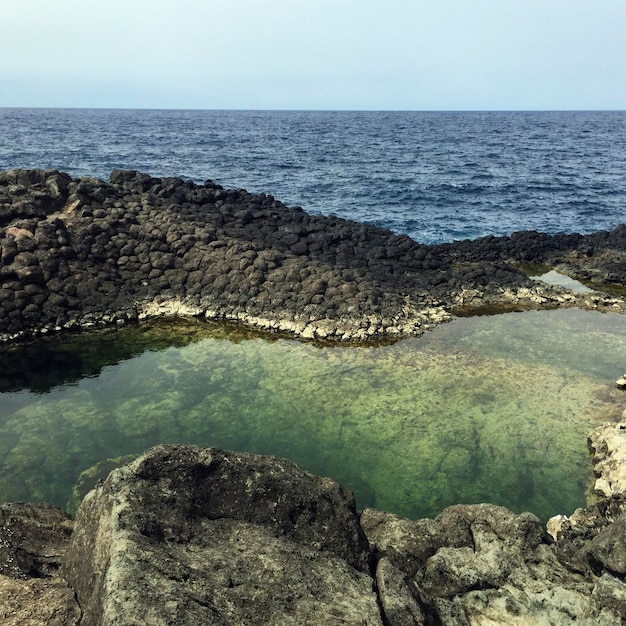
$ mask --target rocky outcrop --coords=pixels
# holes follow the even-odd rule
[[[0,505],[0,623],[4,626],[75,626],[80,622],[81,613],[73,591],[61,577],[59,572],[73,526],[73,522],[67,514],[53,507],[45,505],[32,505],[12,503]]]
[[[437,623],[464,626],[476,624],[620,624],[625,612],[604,597],[599,601],[603,581],[589,573],[584,575],[567,567],[539,519],[530,514],[515,515],[502,507],[487,504],[450,507],[434,520],[409,521],[391,514],[365,510],[360,520],[374,550],[382,557],[378,566],[389,562],[419,598],[426,614]],[[626,592],[623,579],[615,579],[616,597]]]
[[[391,564],[419,598],[425,614],[435,623],[464,626],[479,624],[552,624],[619,625],[626,621],[626,493],[623,473],[626,447],[626,425],[621,423],[601,426],[590,434],[589,442],[596,479],[594,491],[599,499],[595,504],[548,523],[554,536],[550,536],[539,520],[531,514],[514,515],[506,509],[488,504],[450,507],[435,519],[412,521],[384,512],[365,510],[359,519],[378,561],[378,566]]]
[[[416,334],[433,323],[447,320],[452,309],[493,305],[521,308],[566,305],[623,307],[622,301],[595,295],[595,300],[533,282],[511,264],[511,253],[503,238],[431,248],[376,227],[328,216],[310,216],[298,207],[289,208],[271,196],[224,188],[209,181],[201,185],[175,178],[155,178],[133,171],[113,171],[108,182],[90,178],[73,179],[60,171],[14,170],[0,173],[0,337],[4,340],[58,329],[130,321],[149,315],[180,314],[237,320],[261,328],[292,333],[309,338],[362,341],[377,337]],[[584,259],[600,258],[600,252],[624,245],[621,229],[592,239],[529,234],[510,238],[518,243],[513,259],[539,262],[570,251]],[[619,264],[613,266],[611,277],[626,276]]]
[[[160,446],[123,468],[112,472],[107,481],[86,497],[80,508],[65,565],[66,577],[75,590],[83,612],[83,625],[112,624],[304,624],[309,623],[382,624],[370,574],[368,544],[360,526],[351,493],[332,481],[307,474],[288,461],[182,446]]]
[[[593,490],[595,495],[600,498],[626,498],[626,423],[620,422],[616,424],[608,423],[596,429],[590,434],[588,442],[592,454],[594,470],[596,477]]]
[[[563,519],[552,537],[537,517],[488,504],[451,506],[434,519],[410,520],[369,508],[358,514],[351,493],[331,480],[310,475],[287,460],[176,445],[155,447],[130,464],[115,470],[83,499],[68,545],[71,522],[65,514],[45,506],[4,505],[0,530],[1,582],[0,613],[9,623],[102,625],[147,624],[322,624],[437,625],[550,624],[619,625],[626,619],[626,502],[621,491]],[[605,455],[621,448],[623,442],[610,439]],[[601,475],[608,465],[598,462],[596,472]],[[26,602],[32,602],[30,613],[22,612]],[[601,428],[591,436],[604,440]]]
[[[509,237],[499,237],[489,236],[477,239],[433,246],[433,253],[449,263],[474,263],[482,261],[508,262],[517,265],[547,265],[553,267],[574,278],[590,284],[626,286],[626,225],[621,224],[612,231],[601,231],[589,235],[571,234],[561,234],[551,235],[534,231],[526,231],[514,233]]]

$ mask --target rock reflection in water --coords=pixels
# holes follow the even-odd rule
[[[457,320],[418,338],[378,347],[323,347],[291,340],[237,334],[232,328],[196,322],[162,322],[78,339],[71,352],[65,337],[45,343],[46,354],[64,352],[72,368],[64,384],[30,382],[30,388],[0,394],[0,500],[46,501],[65,507],[80,473],[106,459],[137,453],[155,444],[178,442],[284,456],[315,473],[330,476],[355,490],[358,506],[373,506],[415,518],[435,515],[449,504],[487,501],[519,511],[530,510],[545,518],[584,505],[586,483],[591,477],[585,436],[595,422],[620,416],[621,397],[612,384],[626,364],[626,317],[570,310],[521,313]],[[89,377],[78,378],[75,363],[80,361]],[[17,363],[23,357],[12,347],[11,358]]]

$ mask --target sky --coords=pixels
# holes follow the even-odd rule
[[[626,0],[2,0],[0,19],[0,107],[80,107],[115,108],[367,110],[529,110],[626,109]]]

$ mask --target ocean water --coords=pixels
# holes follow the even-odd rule
[[[201,182],[209,178],[223,185],[271,194],[289,205],[299,205],[311,213],[333,214],[386,227],[428,244],[489,235],[506,235],[519,230],[586,233],[613,228],[624,220],[626,205],[626,112],[349,112],[27,109],[0,109],[0,169],[19,167],[58,168],[74,176],[89,175],[106,179],[114,168],[135,169],[157,176],[179,176]]]
[[[388,346],[332,347],[229,331],[197,321],[166,321],[89,335],[59,336],[26,345],[0,347],[0,500],[48,501],[72,509],[78,504],[72,489],[101,462],[140,452],[157,443],[181,442],[288,457],[310,471],[335,478],[355,491],[360,506],[375,506],[410,517],[433,516],[452,503],[488,501],[547,517],[583,506],[591,474],[585,435],[599,421],[619,419],[626,401],[613,387],[626,362],[626,317],[570,310],[537,312],[455,320],[420,337]],[[626,203],[626,112],[510,113],[177,111],[0,109],[0,169],[36,167],[104,178],[115,168],[136,169],[157,176],[175,176],[267,193],[315,214],[333,214],[386,227],[428,244],[529,229],[551,232],[592,232],[621,224]]]

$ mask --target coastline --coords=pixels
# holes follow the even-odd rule
[[[360,342],[416,335],[456,314],[470,314],[483,310],[520,310],[569,306],[623,312],[626,308],[622,294],[626,280],[626,226],[590,235],[549,235],[533,232],[434,246],[423,245],[383,229],[330,216],[309,216],[299,207],[289,208],[271,196],[224,189],[208,180],[203,186],[175,178],[154,178],[137,172],[113,171],[109,182],[91,178],[75,179],[54,170],[16,170],[0,173],[0,301],[4,314],[0,320],[0,339],[5,342],[49,332],[129,322],[157,315],[188,315],[242,322],[257,328],[285,332],[307,339]],[[531,263],[555,268],[598,289],[589,295],[531,280],[520,268]],[[598,290],[613,287],[614,295]]]
[[[527,623],[619,625],[626,616],[626,505],[625,478],[626,422],[598,427],[588,436],[596,480],[596,502],[569,515],[551,518],[546,527],[531,513],[514,514],[504,508],[488,504],[450,506],[434,519],[411,520],[375,509],[356,510],[353,494],[334,481],[309,474],[285,459],[178,445],[160,445],[112,472],[85,497],[75,519],[49,505],[1,504],[0,512],[0,615],[6,624],[43,623],[76,626],[158,622],[170,624],[306,623],[322,625],[338,619],[347,624],[398,625]]]
[[[371,509],[357,514],[351,494],[337,483],[309,475],[281,459],[160,445],[130,465],[115,471],[86,498],[76,521],[44,505],[0,505],[0,585],[7,592],[0,616],[19,610],[42,611],[35,596],[51,607],[58,601],[63,624],[105,624],[104,603],[140,620],[156,609],[166,620],[198,610],[199,623],[211,623],[185,581],[201,579],[204,593],[219,605],[216,592],[242,587],[243,609],[231,622],[293,613],[316,624],[341,613],[346,623],[484,624],[504,619],[547,619],[549,623],[619,624],[626,615],[624,424],[601,426],[589,437],[595,465],[597,503],[545,526],[532,514],[516,515],[493,505],[456,505],[434,519],[412,521]],[[224,189],[208,181],[202,186],[176,179],[158,179],[134,172],[113,171],[109,182],[88,178],[74,180],[58,171],[16,170],[0,174],[0,337],[4,344],[40,334],[175,315],[229,320],[306,339],[361,342],[416,335],[457,315],[492,311],[571,307],[626,312],[626,226],[590,235],[549,235],[533,232],[428,247],[386,230],[333,217],[312,217],[269,196]],[[166,570],[159,558],[164,556],[176,575],[160,580],[175,604],[161,603],[129,561],[114,561],[133,541],[136,556],[149,552],[157,558],[155,569]],[[208,546],[192,543],[209,529],[221,538],[207,556],[236,563],[224,580],[188,563],[189,554],[169,552],[174,544],[202,551]],[[596,287],[597,291],[582,293],[534,281],[519,267],[540,264]],[[259,605],[257,614],[244,613],[255,597],[291,597],[277,572],[288,562],[304,564],[290,577],[303,582],[290,606]],[[259,552],[272,564],[275,585],[249,590]],[[149,505],[141,510],[110,504],[141,487]],[[246,557],[227,553],[235,537],[243,537]],[[166,498],[179,516],[168,526],[162,519]],[[332,613],[307,614],[311,597]],[[247,510],[241,498],[266,495]],[[301,491],[284,484],[284,476],[308,487]],[[179,497],[167,486],[184,478]],[[310,562],[316,563],[315,578],[303,577]],[[332,586],[321,587],[322,571],[328,571]],[[125,515],[128,526],[115,526],[118,513]],[[116,577],[125,589],[103,585]],[[204,501],[220,511],[204,511]],[[215,474],[220,463],[231,469]],[[32,524],[35,535],[22,534]]]

